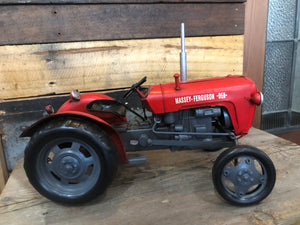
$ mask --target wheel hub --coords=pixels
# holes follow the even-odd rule
[[[55,173],[55,174],[64,179],[71,180],[73,180],[80,177],[85,170],[86,166],[83,159],[81,155],[71,150],[64,150],[53,158],[53,166],[52,168]]]
[[[238,182],[239,183],[243,185],[247,185],[251,184],[254,180],[253,176],[253,172],[251,170],[245,169],[243,169],[238,172],[237,180]]]
[[[77,173],[78,173],[80,166],[79,161],[75,158],[71,156],[64,156],[60,161],[59,166],[60,172],[61,170],[63,174],[67,176],[74,175]]]

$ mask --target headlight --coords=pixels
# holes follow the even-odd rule
[[[71,90],[70,97],[71,99],[77,101],[81,100],[80,99],[80,92],[77,90],[73,90],[72,92]]]
[[[252,95],[250,100],[252,100],[250,101],[257,105],[261,105],[263,102],[263,93],[261,92],[256,92],[256,93]]]
[[[50,115],[54,113],[54,109],[52,105],[47,105],[45,108],[45,112],[44,116]]]

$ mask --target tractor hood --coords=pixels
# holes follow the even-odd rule
[[[146,108],[155,114],[168,113],[190,108],[205,107],[222,106],[226,108],[230,115],[236,131],[240,130],[239,128],[244,127],[242,132],[247,132],[251,125],[256,105],[260,104],[262,95],[257,92],[256,84],[246,76],[229,75],[225,77],[195,80],[180,82],[177,86],[176,83],[177,82],[150,86],[146,95],[142,100]]]
[[[250,104],[251,96],[258,92],[257,91],[255,84],[248,78],[244,76],[238,76],[228,75],[228,76],[219,78],[203,79],[180,82],[180,86],[177,90],[174,83],[170,83],[150,86],[147,96],[143,100],[148,109],[150,109],[153,113],[157,114],[177,111],[183,109],[193,108],[204,105],[223,102],[230,102],[233,104]]]

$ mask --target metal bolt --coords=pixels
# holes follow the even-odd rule
[[[229,173],[226,169],[224,172],[224,176],[226,177],[230,174]]]
[[[247,173],[243,175],[244,180],[247,181],[249,179],[249,175]]]
[[[70,170],[73,169],[71,165],[68,164],[65,166],[66,170]]]

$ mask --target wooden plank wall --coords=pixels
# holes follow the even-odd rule
[[[178,25],[181,21],[186,23],[188,36],[219,35],[226,35],[239,34],[243,33],[244,11],[244,4],[238,4],[234,5],[225,3],[213,4],[180,3],[174,4],[158,3],[160,4],[116,4],[72,5],[30,5],[2,6],[0,9],[0,20],[4,26],[14,27],[8,32],[0,32],[0,44],[13,44],[77,41],[129,39],[176,37],[179,33]]]
[[[0,47],[0,98],[5,99],[67,93],[74,88],[84,91],[112,89],[129,87],[143,76],[148,76],[148,84],[173,81],[172,75],[180,70],[179,65],[180,39],[176,38],[150,39],[110,41],[76,42],[68,43],[4,46]],[[201,37],[187,38],[186,43],[188,55],[188,79],[195,79],[200,77],[223,76],[230,73],[242,73],[243,47],[243,35],[235,36]]]
[[[92,0],[33,0],[21,2],[16,0],[0,0],[0,30],[5,32],[0,32],[0,130],[3,134],[3,143],[8,167],[10,171],[18,159],[22,157],[26,141],[17,137],[21,131],[21,126],[25,126],[38,119],[44,105],[49,104],[59,105],[70,90],[77,88],[81,91],[107,91],[114,92],[130,86],[142,77],[148,75],[148,84],[174,81],[172,75],[179,72],[180,32],[180,23],[184,21],[186,29],[186,49],[188,56],[188,79],[192,79],[216,76],[224,76],[228,74],[243,74],[243,56],[245,0]]]
[[[187,37],[194,37],[187,40],[188,64],[189,79],[212,76],[221,76],[231,73],[242,73],[243,37],[237,35],[242,35],[244,30],[244,3],[206,3],[112,4],[47,4],[42,5],[5,5],[0,8],[0,29],[7,31],[0,33],[0,63],[0,99],[6,99],[65,93],[74,88],[82,90],[102,90],[108,87],[113,88],[127,87],[144,75],[149,75],[149,83],[153,83],[170,81],[172,73],[179,72],[179,39],[173,39],[180,34],[180,23],[185,22]]]

